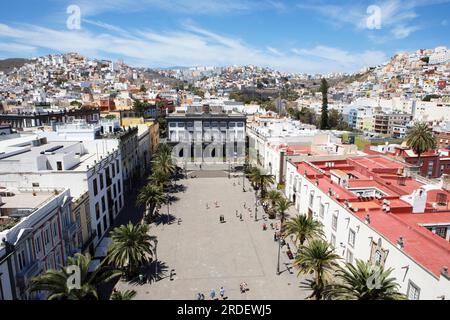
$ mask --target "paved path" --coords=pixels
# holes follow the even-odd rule
[[[242,178],[213,177],[182,180],[183,184],[187,187],[186,191],[174,195],[180,199],[173,204],[170,210],[175,219],[182,218],[181,225],[176,222],[169,225],[162,223],[151,227],[151,234],[157,236],[159,241],[157,251],[158,259],[161,263],[158,270],[164,269],[161,280],[143,285],[132,284],[121,282],[115,287],[120,290],[131,289],[138,291],[137,299],[195,299],[197,293],[202,292],[208,300],[212,288],[218,295],[221,285],[225,288],[225,295],[232,300],[259,299],[304,299],[308,294],[298,287],[299,280],[294,273],[290,274],[283,262],[290,262],[283,250],[282,254],[281,275],[276,276],[277,243],[272,240],[274,232],[269,227],[267,231],[262,231],[263,219],[255,223],[252,209],[252,218],[248,211],[243,208],[244,201],[254,210],[254,192],[242,192]],[[245,281],[250,289],[245,295],[240,293],[239,284]],[[172,281],[167,277],[171,269],[176,270]],[[243,215],[243,221],[236,217],[236,210]],[[224,215],[226,223],[219,223],[220,215]],[[214,201],[218,201],[220,208],[215,208]],[[263,209],[259,208],[259,219]],[[210,209],[205,208],[208,202]],[[165,207],[162,212],[166,212]]]

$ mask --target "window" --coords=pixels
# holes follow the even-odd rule
[[[337,214],[333,214],[332,221],[332,228],[333,230],[337,230],[338,216]]]
[[[121,181],[119,180],[117,184],[118,186],[118,192],[120,195],[121,191]]]
[[[42,251],[41,237],[40,235],[36,235],[34,240],[35,244],[35,248],[36,256],[40,256],[40,255]]]
[[[35,188],[39,188],[40,184],[38,183],[32,183],[32,187]]]
[[[437,227],[435,230],[436,235],[437,235],[445,239],[446,239],[447,235],[447,227]]]
[[[59,222],[55,221],[54,220],[52,228],[53,230],[53,237],[55,240],[55,241],[59,240],[59,232],[58,223]],[[79,215],[79,212],[78,213]]]
[[[106,214],[103,218],[104,231],[105,230],[107,230],[108,226],[107,220],[107,216]]]
[[[116,173],[118,174],[120,170],[119,161],[120,160],[116,160]]]
[[[101,221],[99,224],[98,222],[97,229],[97,234],[98,238],[100,238],[102,234]]]
[[[50,232],[48,227],[46,230],[45,228],[44,235],[44,246],[47,247],[50,243]]]
[[[100,212],[99,203],[96,203],[95,205],[96,219],[99,220],[100,218]]]
[[[115,177],[116,173],[115,165],[116,164],[112,163],[112,177]]]
[[[324,204],[320,204],[319,214],[320,218],[324,218],[325,205]]]
[[[26,260],[25,249],[21,249],[18,254],[18,257],[19,271],[22,271],[26,266]]]
[[[102,208],[102,212],[105,212],[106,210],[106,205],[105,198],[103,195],[101,199]]]
[[[102,173],[101,173],[99,178],[100,182],[100,190],[103,190],[104,186],[104,177]]]
[[[93,184],[94,196],[97,196],[98,192],[98,190],[97,179],[95,179],[97,178],[93,179]]]
[[[409,281],[407,293],[407,296],[409,300],[419,300],[420,292],[420,288],[411,281]]]
[[[115,199],[117,196],[117,191],[116,184],[114,184],[113,187],[113,193]]]
[[[334,233],[333,235],[332,233],[330,242],[333,248],[335,248],[336,244],[336,237]]]
[[[63,170],[62,166],[62,162],[61,161],[57,161],[57,171],[62,171]]]
[[[309,207],[312,207],[313,206],[314,198],[314,192],[311,192],[310,195],[309,203]]]
[[[433,174],[434,163],[433,161],[429,161],[428,164],[428,176],[432,176]]]
[[[356,234],[354,230],[350,229],[349,231],[348,244],[352,247],[354,247],[355,243],[355,240]]]
[[[347,248],[346,258],[346,262],[349,263],[353,263],[353,253],[348,249]]]

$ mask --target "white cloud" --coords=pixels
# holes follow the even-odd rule
[[[271,53],[278,56],[283,56],[283,53],[282,53],[277,49],[269,46],[265,48]]]
[[[397,26],[392,30],[392,34],[398,39],[402,39],[406,38],[412,33],[420,29],[418,26],[412,26],[408,27],[402,26]]]
[[[132,12],[145,11],[150,12],[155,9],[160,9],[172,12],[195,15],[210,14],[218,14],[248,12],[254,9],[258,8],[258,1],[244,0],[103,0],[99,1],[85,0],[54,0],[70,4],[74,4],[79,5],[84,16],[94,16],[104,12],[115,11],[124,12],[122,11]],[[265,5],[266,7],[270,4],[266,1]],[[271,5],[275,6],[276,2]]]
[[[365,66],[376,65],[385,60],[385,55],[378,51],[367,51],[360,53],[352,53],[338,49],[324,46],[320,46],[310,49],[291,49],[290,54],[284,53],[273,47],[268,46],[261,49],[253,47],[241,40],[236,38],[215,33],[191,23],[186,23],[178,30],[164,33],[147,30],[137,30],[129,31],[97,21],[88,22],[97,27],[101,27],[103,32],[93,32],[84,25],[83,29],[78,31],[58,30],[32,25],[22,25],[14,27],[0,23],[0,41],[5,43],[9,41],[18,45],[38,48],[46,52],[79,52],[89,57],[114,59],[119,57],[136,66],[155,67],[167,67],[177,65],[191,66],[198,65],[217,65],[215,66],[253,64],[290,72],[320,73],[335,72],[353,72]]]
[[[376,40],[372,33],[378,32],[386,31],[397,39],[405,38],[414,32],[420,29],[417,23],[419,16],[417,12],[420,7],[440,4],[450,2],[450,0],[377,0],[369,4],[380,7],[381,19],[381,31],[375,29],[374,31],[368,34],[370,38]],[[367,2],[357,1],[348,2],[347,4],[337,5],[314,1],[300,4],[297,7],[303,10],[308,10],[316,12],[323,16],[327,21],[337,26],[349,24],[354,26],[358,31],[368,30],[367,25],[367,19],[369,15],[367,11],[368,6]],[[384,36],[382,41],[386,41],[386,36]]]
[[[317,46],[311,49],[301,49],[295,48],[291,51],[297,55],[310,57],[312,59],[324,62],[325,63],[333,63],[337,64],[339,70],[350,70],[354,71],[356,66],[362,67],[379,65],[387,60],[387,56],[381,51],[365,51],[361,53],[351,53],[341,49],[324,46]]]

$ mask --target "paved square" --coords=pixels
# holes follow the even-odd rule
[[[271,221],[254,221],[254,207],[255,197],[253,192],[242,192],[242,178],[197,178],[180,181],[187,187],[185,192],[175,194],[179,199],[170,208],[170,213],[176,217],[171,225],[152,225],[151,234],[158,237],[158,259],[167,265],[166,277],[172,268],[176,270],[173,282],[163,275],[162,280],[143,285],[136,285],[120,282],[117,286],[118,290],[131,289],[138,291],[137,299],[189,299],[195,299],[198,292],[202,292],[208,300],[212,288],[218,295],[220,287],[225,287],[225,295],[231,300],[254,299],[304,299],[308,294],[299,287],[299,280],[294,272],[285,271],[280,275],[276,276],[277,243],[273,241],[274,231],[269,227],[267,231],[262,230],[263,223],[269,225]],[[239,285],[246,281],[250,290],[245,294],[240,294]],[[284,263],[289,261],[283,249],[281,271],[286,270]],[[242,207],[244,202],[252,208],[252,215]],[[243,215],[243,222],[236,216],[236,210]],[[226,222],[220,224],[220,215],[224,215]],[[258,219],[262,214],[262,208],[259,208]],[[182,219],[181,225],[176,222],[178,218]],[[214,204],[215,200],[219,205],[218,209]],[[165,213],[167,209],[163,208],[161,213]]]

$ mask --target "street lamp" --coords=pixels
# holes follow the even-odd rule
[[[258,208],[258,191],[259,190],[255,189],[255,222],[259,221],[257,220]]]
[[[169,224],[170,214],[170,196],[168,192],[167,194],[167,224]]]
[[[157,279],[158,271],[158,265],[157,250],[158,240],[156,239],[154,240],[155,248],[155,279]]]
[[[280,260],[281,244],[281,225],[280,227],[280,233],[278,237],[278,251],[277,268],[277,275],[280,275]]]
[[[228,161],[229,168],[228,173],[228,178],[231,179],[231,161]]]

